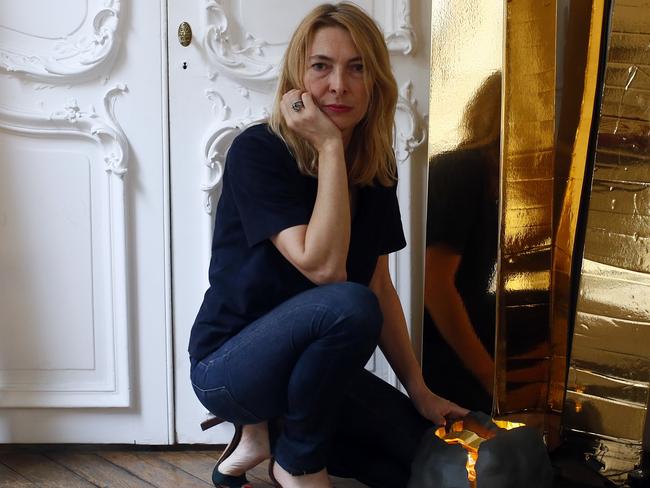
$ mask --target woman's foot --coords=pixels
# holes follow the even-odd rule
[[[218,464],[218,470],[220,473],[232,476],[238,476],[243,474],[247,471],[270,457],[270,447],[267,421],[258,424],[244,425],[242,429],[242,434],[241,439],[232,453]]]
[[[272,467],[272,473],[275,483],[282,488],[332,488],[326,469],[323,469],[316,473],[294,476],[289,473],[276,462],[273,462]]]

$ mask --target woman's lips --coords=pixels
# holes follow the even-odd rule
[[[330,105],[325,105],[326,108],[331,111],[337,113],[343,113],[352,110],[352,107],[346,105],[332,104],[328,104]]]

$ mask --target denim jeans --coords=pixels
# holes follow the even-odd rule
[[[201,403],[216,416],[237,424],[247,424],[282,418],[282,429],[273,447],[276,462],[293,475],[317,472],[326,466],[340,412],[348,407],[343,403],[351,382],[361,372],[377,345],[383,320],[377,299],[371,289],[358,284],[347,282],[316,287],[293,297],[250,324],[211,354],[199,361],[192,361],[191,378],[194,389]]]
[[[334,430],[332,445],[328,458],[327,469],[332,475],[349,478],[355,478],[371,488],[405,488],[410,478],[412,463],[421,444],[422,438],[434,424],[420,415],[409,398],[398,390],[366,370],[362,370],[353,377],[344,398],[344,404]]]

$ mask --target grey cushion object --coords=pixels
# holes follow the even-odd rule
[[[529,427],[520,427],[510,430],[502,430],[494,437],[481,443],[478,453],[478,458],[475,468],[477,475],[477,488],[551,488],[553,481],[553,471],[545,445],[537,430]]]
[[[467,454],[461,445],[450,445],[435,435],[436,428],[431,428],[426,431],[422,438],[411,467],[411,475],[407,488],[469,488],[466,466],[467,460]]]
[[[529,427],[521,427],[510,430],[498,428],[489,416],[478,412],[471,412],[464,420],[464,428],[476,433],[485,439],[479,447],[478,458],[475,468],[477,476],[477,488],[551,488],[553,481],[553,471],[545,445],[537,430]],[[467,453],[462,446],[447,443],[435,435],[436,427],[425,431],[411,466],[411,477],[406,488],[468,488],[470,484],[467,477]]]

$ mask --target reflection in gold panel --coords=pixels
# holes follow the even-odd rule
[[[576,224],[586,163],[596,90],[603,14],[603,0],[572,2],[568,0],[544,1],[508,1],[504,71],[505,94],[504,107],[502,181],[502,217],[498,284],[497,377],[495,406],[497,415],[528,413],[528,421],[552,430],[551,442],[556,443],[558,417],[543,414],[562,411],[567,366],[568,313],[570,306],[571,272]],[[530,412],[539,412],[538,418],[534,420]]]
[[[429,158],[446,151],[454,150],[462,143],[481,143],[477,140],[467,140],[470,136],[471,126],[466,119],[467,108],[486,79],[495,73],[500,72],[502,67],[502,56],[503,2],[492,0],[432,0],[430,92],[429,147]],[[499,126],[490,128],[498,134]],[[489,133],[481,136],[489,137]]]
[[[646,69],[650,59],[647,47],[650,34],[650,2],[642,0],[615,2],[612,17],[612,28],[599,126],[592,191],[589,208],[575,329],[574,333],[565,416],[565,427],[601,437],[614,437],[626,442],[628,450],[636,445],[635,456],[628,457],[628,468],[638,461],[647,421],[647,412],[650,388],[650,99],[650,76]],[[607,462],[607,471],[620,469],[620,463],[614,468]]]
[[[504,0],[432,0],[429,132],[429,170],[422,362],[425,381],[433,391],[471,409],[491,412],[492,400],[495,311],[495,273],[498,229],[498,195],[503,34]],[[459,266],[453,271],[449,265],[450,249]]]

